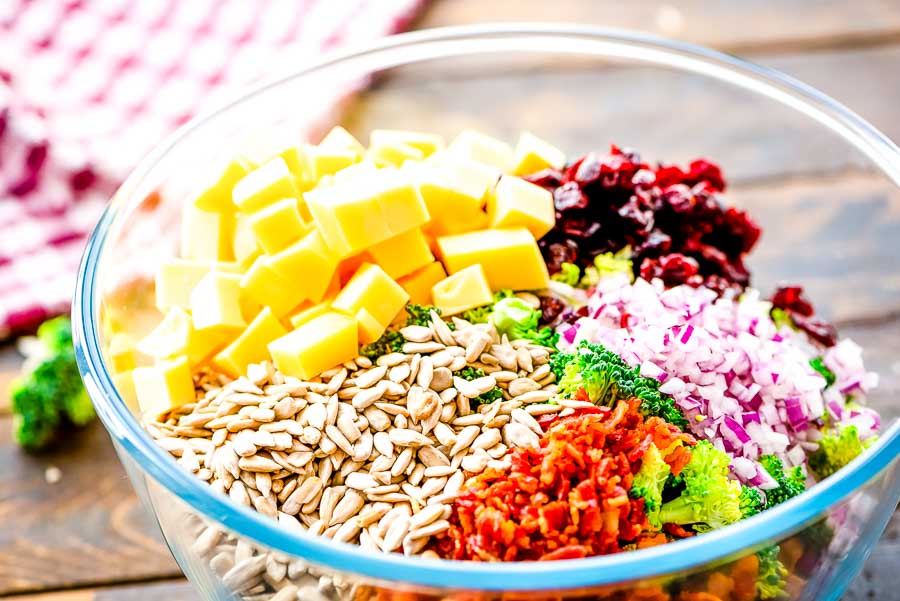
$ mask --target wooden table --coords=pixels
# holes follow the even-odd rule
[[[31,601],[152,600],[193,600],[198,597],[184,580],[150,518],[139,505],[102,428],[98,423],[73,436],[61,451],[32,456],[20,452],[11,441],[11,418],[2,410],[7,399],[0,397],[0,593]],[[653,0],[624,4],[614,0],[443,0],[430,5],[415,27],[509,20],[536,21],[547,20],[625,27],[663,34],[724,49],[783,70],[827,92],[856,110],[895,139],[900,139],[900,79],[900,9],[895,0],[863,0],[853,3],[840,0],[712,2],[693,0],[669,3]],[[846,335],[863,334],[876,345],[867,356],[881,359],[870,367],[881,371],[887,390],[900,392],[900,369],[890,359],[900,357],[900,322],[895,304],[844,327]],[[895,519],[845,600],[897,598],[891,584],[900,550],[900,519]],[[866,201],[884,190],[868,189],[865,179],[846,165],[837,165],[827,173],[843,202]],[[803,193],[803,179],[756,173],[737,194],[770,194],[786,198]],[[0,347],[0,391],[18,367],[19,359],[11,346]],[[44,471],[52,465],[61,469],[62,480],[49,485]]]

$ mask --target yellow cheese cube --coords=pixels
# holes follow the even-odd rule
[[[125,371],[127,372],[116,373],[112,375],[112,380],[115,388],[125,405],[134,413],[138,413],[140,410],[137,399],[137,395],[134,382],[133,371]]]
[[[450,143],[447,149],[449,153],[476,161],[491,166],[505,173],[513,162],[513,150],[509,145],[502,141],[482,133],[472,130],[464,130]]]
[[[283,159],[289,171],[294,177],[294,183],[297,190],[301,192],[310,189],[314,186],[316,181],[307,156],[305,150],[302,146],[291,146],[279,152],[277,156]]]
[[[233,253],[236,261],[242,265],[249,266],[262,253],[250,222],[250,216],[242,214],[237,214],[233,242]]]
[[[267,345],[275,339],[285,335],[287,331],[267,306],[258,314],[248,326],[235,340],[216,355],[213,359],[213,364],[224,372],[232,377],[236,378],[246,373],[248,365],[261,362],[269,358]]]
[[[354,149],[322,146],[306,146],[305,151],[309,168],[316,182],[328,175],[332,175],[343,169],[348,167],[360,160],[360,156]]]
[[[358,340],[359,344],[368,344],[377,340],[386,330],[387,326],[382,324],[363,307],[355,314],[358,330]]]
[[[229,163],[219,175],[213,184],[197,196],[193,203],[195,207],[204,211],[225,212],[231,213],[236,209],[232,199],[232,192],[235,184],[249,173],[253,168],[249,161],[242,157],[238,157]]]
[[[297,295],[303,300],[320,301],[331,284],[337,268],[338,260],[327,248],[321,235],[317,230],[313,230],[298,241],[280,252],[270,257],[269,266],[280,278],[292,283]]]
[[[233,201],[242,212],[251,213],[284,198],[297,198],[299,194],[294,182],[294,177],[283,158],[279,156],[274,158],[252,171],[235,185],[233,191]]]
[[[259,245],[267,254],[274,254],[282,250],[298,240],[315,226],[303,218],[300,211],[298,198],[287,198],[276,202],[250,215],[248,221]]]
[[[181,229],[181,257],[191,259],[206,261],[229,261],[234,260],[233,249],[233,240],[235,221],[233,213],[226,213],[206,211],[201,210],[190,204],[183,206]]]
[[[189,295],[196,285],[211,269],[211,263],[182,259],[173,259],[160,265],[156,272],[155,283],[156,307],[163,312],[174,306],[188,308],[190,304]]]
[[[137,343],[136,350],[157,360],[185,355],[193,366],[200,365],[211,355],[225,345],[228,341],[239,333],[239,328],[228,328],[210,329],[200,332],[195,329],[190,315],[179,307],[173,307],[166,314],[161,322],[147,336]]]
[[[315,221],[322,234],[327,245],[338,258],[344,259],[393,236],[428,222],[428,214],[421,196],[409,178],[392,169],[382,169],[371,173],[363,174],[351,181],[341,182],[329,187],[319,187],[304,194]]]
[[[419,228],[413,228],[407,232],[371,246],[367,251],[374,261],[392,278],[397,278],[408,274],[434,261],[434,257],[424,236]]]
[[[348,181],[352,181],[354,178],[375,172],[378,168],[373,161],[364,160],[349,166],[335,173],[333,177],[333,182],[343,183]]]
[[[320,147],[332,149],[342,149],[352,151],[356,156],[356,160],[360,160],[365,152],[363,145],[351,134],[347,130],[340,126],[334,126],[326,135],[319,144]]]
[[[443,149],[445,145],[444,139],[440,135],[431,133],[401,130],[383,130],[373,130],[370,134],[370,146],[373,147],[377,145],[399,143],[407,145],[417,149],[425,156],[431,155],[437,151]]]
[[[411,174],[418,186],[431,220],[423,228],[429,235],[438,236],[465,232],[487,227],[487,215],[482,209],[486,192],[497,180],[497,173],[491,168],[469,161],[443,161],[438,164],[406,163],[401,170]]]
[[[183,356],[169,361],[162,361],[151,367],[137,367],[132,373],[135,390],[139,407],[144,413],[155,417],[172,409],[195,401],[195,392],[188,358]]]
[[[472,265],[482,263],[488,282],[493,290],[509,289],[518,290],[533,290],[546,288],[549,280],[547,269],[533,235],[526,228],[512,228],[510,229],[492,229],[441,237],[436,240],[440,256],[448,272],[452,274]]]
[[[447,316],[458,314],[473,308],[493,303],[493,295],[484,271],[480,264],[476,264],[459,271],[435,284],[432,289],[434,304],[442,310],[442,314]]]
[[[380,167],[399,167],[407,160],[419,161],[425,157],[425,153],[418,149],[410,145],[395,140],[393,141],[382,141],[371,145],[367,153],[366,157]]]
[[[297,283],[283,278],[272,269],[269,256],[261,256],[253,263],[241,280],[241,289],[242,299],[245,304],[253,304],[270,307],[272,311],[279,319],[288,314],[304,300],[303,295],[297,290]]]
[[[243,328],[246,324],[243,315],[241,301],[241,284],[242,276],[237,274],[229,274],[213,271],[208,274],[199,282],[190,295],[190,302],[193,325],[196,330],[203,330],[209,328],[227,329],[232,328]]]
[[[335,312],[327,312],[313,319],[291,332],[271,342],[268,346],[268,350],[278,369],[285,374],[307,380],[330,368],[355,358],[358,354],[358,328],[354,318]]]
[[[534,173],[549,168],[560,169],[566,164],[566,156],[561,150],[528,132],[523,132],[515,148],[510,172],[514,175],[525,175]]]
[[[331,310],[331,302],[328,300],[316,304],[310,303],[301,305],[301,310],[289,318],[290,325],[295,329],[315,318]]]
[[[432,289],[435,284],[447,277],[442,263],[435,261],[406,276],[400,278],[396,281],[410,296],[409,302],[414,304],[427,305],[433,304]]]
[[[332,308],[352,316],[356,315],[363,307],[380,323],[385,326],[391,323],[394,318],[404,307],[409,300],[409,296],[404,289],[386,274],[381,268],[376,265],[364,263],[332,302]]]
[[[137,363],[135,343],[129,335],[124,333],[116,333],[110,339],[107,351],[112,369],[115,372],[121,373],[130,371],[136,367]]]
[[[555,210],[552,192],[516,176],[503,176],[494,189],[489,192],[487,198],[487,214],[491,228],[500,228],[525,227],[531,232],[535,239],[539,239],[552,229],[555,223]]]

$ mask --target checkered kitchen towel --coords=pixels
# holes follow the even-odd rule
[[[153,145],[213,100],[266,74],[262,69],[347,44],[404,30],[425,0],[0,0],[0,338],[32,328],[49,315],[67,310],[74,287],[74,277],[86,237],[118,182]]]

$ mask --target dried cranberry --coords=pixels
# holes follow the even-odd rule
[[[576,182],[567,182],[553,190],[553,197],[556,210],[561,213],[571,209],[583,209],[587,208],[589,204],[589,200]]]
[[[771,300],[774,308],[784,310],[797,328],[804,332],[812,339],[827,347],[834,346],[837,341],[837,330],[831,323],[815,316],[815,311],[812,305],[803,295],[802,287],[796,286],[781,285],[777,289]]]
[[[549,274],[554,274],[561,271],[563,263],[576,263],[578,258],[578,246],[573,240],[566,240],[562,242],[553,243],[546,245],[543,249],[543,256],[548,268]]]
[[[674,253],[655,259],[644,259],[640,268],[640,276],[647,280],[658,278],[662,280],[667,287],[675,286],[687,283],[689,278],[698,274],[699,265],[696,260],[678,253]]]
[[[689,171],[685,178],[690,185],[694,185],[700,182],[706,182],[716,191],[724,191],[726,186],[725,182],[720,169],[718,166],[706,160],[701,159],[690,162]]]
[[[799,286],[794,286],[780,285],[776,290],[771,300],[773,307],[804,316],[811,316],[815,313],[812,305],[803,295],[803,289]]]
[[[554,324],[563,311],[568,308],[568,304],[557,296],[540,296],[542,316],[541,321],[545,324]]]
[[[526,180],[537,185],[551,190],[561,185],[564,181],[564,175],[561,171],[553,169],[546,169],[524,177]]]
[[[812,316],[809,317],[792,313],[791,318],[796,327],[807,334],[811,338],[826,347],[834,346],[837,342],[837,331],[834,325],[820,318]]]

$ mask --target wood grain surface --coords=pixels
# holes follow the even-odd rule
[[[640,148],[650,157],[683,160],[699,154],[722,159],[734,189],[728,193],[735,202],[750,208],[767,230],[752,261],[760,288],[786,277],[804,283],[827,313],[845,323],[842,332],[864,345],[869,366],[882,374],[876,400],[887,404],[900,396],[900,282],[875,293],[859,284],[886,263],[900,261],[900,199],[891,187],[859,171],[860,159],[812,127],[799,136],[793,124],[771,108],[763,125],[747,116],[767,108],[749,105],[731,92],[700,80],[675,82],[664,95],[649,95],[647,81],[657,86],[660,73],[618,73],[595,63],[574,64],[554,71],[508,64],[461,63],[457,70],[425,87],[418,84],[415,68],[395,73],[390,87],[378,84],[351,105],[350,123],[363,130],[400,119],[411,128],[456,130],[470,124],[447,109],[453,104],[481,113],[488,126],[502,114],[505,121],[544,134],[573,153],[596,148],[614,140]],[[19,451],[12,442],[7,395],[0,396],[0,597],[17,594],[22,601],[195,601],[199,597],[182,579],[151,517],[140,507],[100,423],[72,435],[63,448],[32,456]],[[900,139],[900,29],[900,7],[895,0],[866,0],[862,2],[785,0],[729,2],[644,0],[624,5],[616,0],[434,0],[415,26],[420,27],[503,21],[550,21],[632,28],[718,47],[788,73],[836,97],[896,139]],[[900,538],[898,515],[844,600],[890,599]],[[20,361],[12,345],[0,346],[0,390],[5,390]],[[585,101],[576,106],[553,90],[582,89]],[[62,480],[53,486],[44,477],[49,465],[62,469]],[[551,111],[561,124],[551,132],[542,131],[543,117]],[[796,222],[783,219],[786,206],[797,207],[804,217]],[[460,75],[476,66],[486,77],[464,81]],[[793,241],[794,260],[784,260],[787,240]],[[606,139],[596,140],[597,123],[603,124]],[[824,197],[818,179],[824,176],[830,187]],[[896,403],[886,413],[900,413]]]

